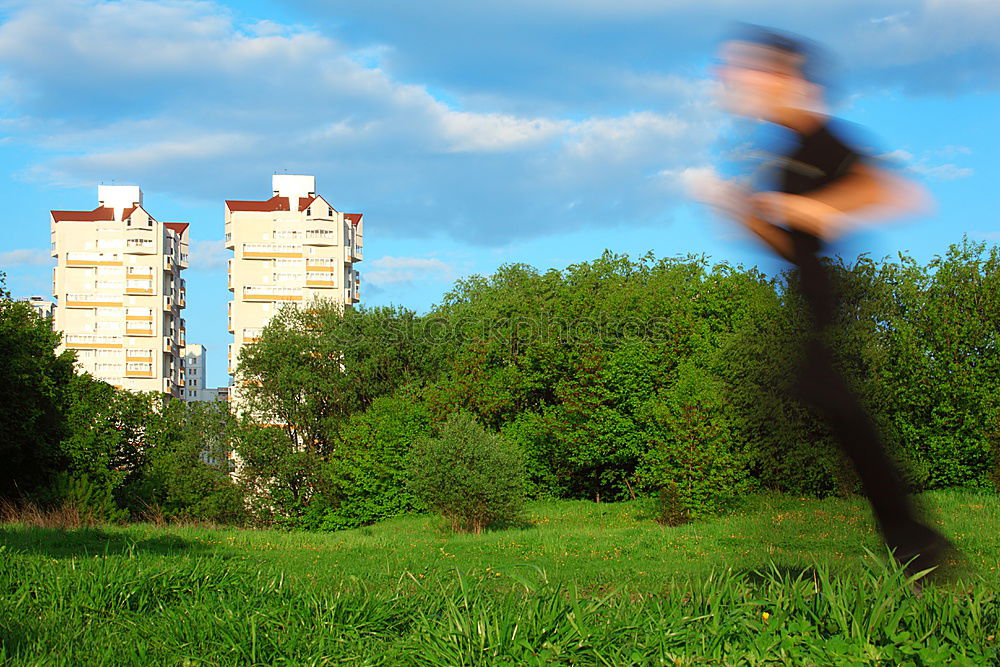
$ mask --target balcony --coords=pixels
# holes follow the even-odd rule
[[[66,257],[66,264],[69,266],[121,266],[123,265],[121,256],[116,253],[78,252],[67,252]]]
[[[324,272],[307,272],[306,277],[306,287],[327,288],[335,288],[334,272],[330,271]]]
[[[242,339],[244,343],[251,343],[259,341],[263,331],[263,328],[244,328],[243,330]],[[230,350],[230,357],[231,355],[231,348]]]
[[[125,373],[126,377],[149,378],[153,378],[153,364],[149,362],[126,362]]]
[[[85,294],[76,294],[68,293],[66,297],[65,307],[72,308],[118,307],[122,307],[123,304],[121,296],[117,295]]]
[[[330,230],[313,229],[315,230],[307,230],[304,235],[304,239],[303,243],[306,245],[319,246],[330,246],[337,245],[338,241],[336,233]]]
[[[302,246],[297,244],[258,243],[243,244],[243,258],[248,259],[302,258]]]
[[[351,255],[354,261],[362,261],[363,257],[363,249],[361,244],[358,243],[351,247]]]
[[[332,272],[337,264],[336,260],[331,258],[310,258],[312,257],[306,259],[306,272]]]
[[[126,362],[138,362],[151,363],[153,359],[153,350],[130,348],[126,350]]]
[[[137,336],[141,337],[154,335],[152,320],[148,320],[144,322],[126,322],[126,336]]]
[[[66,334],[65,339],[66,348],[75,349],[119,349],[123,347],[123,340],[121,336],[100,335],[92,334]]]
[[[127,295],[152,295],[155,293],[152,280],[147,280],[127,279],[125,291]]]
[[[250,301],[302,301],[302,293],[300,289],[291,287],[269,286],[246,286],[243,290],[243,299]]]
[[[146,255],[151,254],[155,254],[156,250],[156,243],[151,239],[144,239],[130,238],[126,240],[124,252],[128,254],[141,254]]]
[[[153,267],[147,266],[128,266],[126,273],[128,279],[147,280],[152,280],[154,276],[154,271]]]

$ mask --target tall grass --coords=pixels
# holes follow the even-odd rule
[[[913,581],[880,554],[861,506],[853,502],[763,497],[739,514],[712,522],[665,529],[642,517],[636,506],[553,503],[533,505],[534,527],[457,537],[437,531],[432,519],[415,517],[334,535],[166,527],[47,529],[21,525],[0,527],[0,664],[215,664],[502,665],[547,664],[601,665],[786,664],[983,665],[999,663],[1000,606],[988,568],[1000,551],[994,498],[946,493],[932,498],[938,506],[956,510],[945,531],[966,551],[974,569],[951,583],[925,586],[918,598]],[[792,557],[791,550],[811,543],[813,549]]]

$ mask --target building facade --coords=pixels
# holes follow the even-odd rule
[[[185,377],[184,398],[188,401],[215,401],[215,394],[207,387],[206,380],[207,352],[204,346],[200,344],[189,343],[184,348],[184,363]]]
[[[52,254],[57,260],[53,280],[53,293],[59,306],[55,309],[54,328],[64,333],[61,347],[76,350],[79,368],[117,387],[137,391],[152,391],[179,398],[184,388],[183,354],[185,330],[182,314],[186,298],[185,284],[181,275],[188,262],[188,222],[160,222],[144,209],[141,189],[137,186],[102,186],[98,186],[98,207],[90,211],[50,211]]]
[[[242,346],[253,343],[271,318],[287,304],[303,305],[316,298],[325,298],[346,306],[360,301],[360,279],[354,264],[362,260],[363,242],[362,214],[341,213],[315,192],[315,177],[303,175],[273,175],[272,180],[272,197],[259,201],[225,201],[225,246],[235,254],[229,261],[229,289],[234,295],[229,304],[229,332],[235,336],[228,352],[230,375],[234,375]],[[238,408],[238,390],[230,392],[230,401]]]
[[[32,296],[23,300],[29,305],[43,318],[54,318],[55,314],[55,308],[56,304],[52,301],[48,300],[41,296]]]

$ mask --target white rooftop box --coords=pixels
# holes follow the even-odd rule
[[[307,198],[315,195],[315,177],[310,175],[274,174],[272,177],[272,191],[279,196],[293,198]]]

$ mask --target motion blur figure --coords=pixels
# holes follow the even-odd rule
[[[750,231],[778,255],[794,264],[812,326],[804,341],[797,385],[798,398],[826,420],[835,438],[856,469],[884,539],[898,561],[916,572],[938,564],[952,547],[944,537],[921,521],[907,494],[900,475],[886,453],[876,427],[836,367],[824,337],[833,323],[837,306],[831,280],[819,257],[824,248],[851,228],[876,218],[906,212],[923,204],[923,190],[888,171],[850,145],[836,123],[826,113],[824,90],[816,74],[817,49],[803,40],[754,26],[723,45],[718,73],[726,106],[734,113],[778,125],[791,133],[791,143],[776,158],[769,184],[757,190],[721,181],[703,185],[699,197]]]

